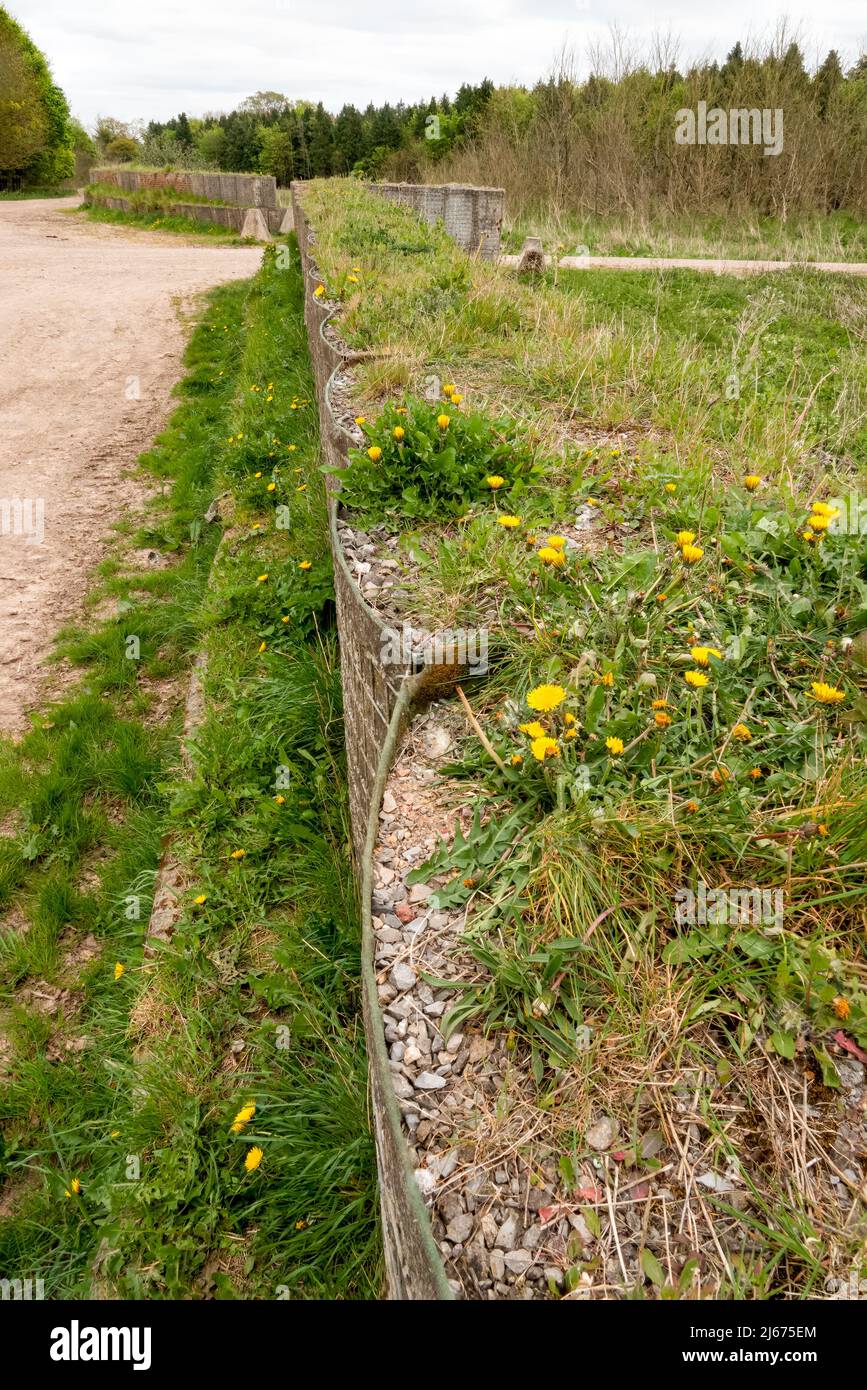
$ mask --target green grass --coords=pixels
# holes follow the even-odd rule
[[[16,201],[34,199],[42,199],[71,196],[76,192],[74,188],[51,186],[39,187],[35,186],[13,191],[0,191],[0,201]]]
[[[234,230],[215,224],[201,222],[177,214],[150,213],[131,213],[120,210],[91,205],[84,208],[90,221],[138,227],[151,231],[159,231],[181,235],[190,235],[216,241],[226,245],[246,245],[257,244],[239,236]]]
[[[24,808],[1,862],[7,901],[30,925],[24,933],[10,920],[0,956],[0,1026],[12,1053],[3,1091],[2,1193],[9,1213],[0,1224],[0,1268],[45,1279],[48,1297],[245,1298],[377,1296],[380,1279],[374,1155],[366,1108],[366,1067],[359,1007],[358,924],[349,860],[339,680],[326,539],[326,516],[297,260],[280,270],[272,253],[255,281],[218,290],[189,347],[180,406],[143,464],[166,485],[168,501],[135,539],[169,555],[171,570],[127,574],[121,559],[106,567],[101,595],[119,600],[120,616],[63,637],[63,648],[86,672],[82,689],[43,717],[18,748],[6,748],[0,778],[0,805]],[[184,879],[171,941],[144,955],[144,931],[167,831]],[[192,655],[203,644],[208,654],[205,714],[196,735],[192,779],[177,764],[180,709]],[[230,489],[222,504],[231,528],[213,573],[211,565],[220,530],[201,521],[209,501]],[[167,724],[153,721],[154,683],[180,677]],[[68,988],[53,1015],[40,1011],[38,994]],[[241,1133],[230,1130],[235,1113],[252,1100],[256,1115]],[[263,1149],[262,1166],[247,1174],[243,1158],[253,1144]],[[124,636],[140,636],[141,661],[125,659]],[[278,506],[290,509],[291,530],[277,529]],[[278,480],[272,494],[256,471]]]
[[[446,874],[437,903],[468,908],[466,944],[479,969],[444,1026],[448,1032],[470,1019],[520,1038],[556,1132],[582,1134],[590,1114],[641,1115],[671,1131],[679,1122],[665,1101],[694,1069],[714,1079],[697,1086],[709,1129],[702,1167],[736,1154],[750,1177],[749,1211],[733,1216],[709,1198],[730,1254],[723,1260],[704,1218],[705,1286],[716,1297],[809,1297],[826,1274],[858,1260],[858,1234],[819,1209],[831,1200],[817,1129],[792,1160],[774,1117],[807,1088],[818,1116],[840,1091],[832,1036],[840,1027],[867,1049],[867,974],[863,957],[867,550],[863,534],[819,534],[810,503],[853,493],[867,461],[866,285],[802,272],[744,280],[687,273],[553,273],[531,281],[463,258],[441,233],[334,180],[304,188],[326,295],[343,303],[338,329],[369,357],[355,371],[355,401],[386,465],[374,496],[365,455],[348,493],[351,526],[387,516],[400,539],[402,619],[418,627],[489,628],[491,671],[471,696],[488,744],[466,731],[445,770],[489,818],[416,872],[417,882]],[[484,461],[463,487],[460,521],[446,504],[419,526],[415,500],[443,460],[430,457],[427,384],[456,382],[466,429],[474,410],[510,417],[517,444],[496,458],[503,485],[483,492]],[[701,883],[782,893],[783,921],[677,923],[678,894]],[[535,711],[527,697],[536,686],[555,685],[552,708]],[[841,703],[817,704],[813,681],[839,689]],[[691,564],[675,541],[680,531],[695,533]],[[457,408],[442,392],[438,409],[453,418]],[[725,1125],[729,1105],[748,1118]],[[397,405],[405,435],[392,437]],[[577,1140],[576,1172],[589,1155]]]

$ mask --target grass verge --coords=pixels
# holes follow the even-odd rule
[[[358,928],[348,860],[340,704],[322,487],[296,254],[280,268],[272,251],[254,282],[218,289],[189,346],[180,406],[142,463],[163,484],[164,496],[134,539],[162,557],[159,569],[137,570],[123,549],[106,567],[98,597],[114,604],[113,616],[63,636],[62,651],[84,671],[80,686],[43,716],[19,746],[5,746],[0,774],[4,922],[0,958],[3,1119],[0,1158],[0,1268],[6,1277],[41,1277],[47,1297],[350,1297],[375,1295],[379,1279],[373,1147],[366,1116],[366,1074],[358,1003]],[[184,774],[179,755],[182,707],[193,656],[203,645],[208,655],[204,713],[195,735],[192,777]],[[154,884],[168,834],[177,868],[177,909],[170,933],[146,942]],[[228,530],[209,584],[220,529],[203,518],[218,491]]]

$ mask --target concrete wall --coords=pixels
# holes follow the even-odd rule
[[[221,225],[241,234],[248,210],[248,207],[205,204],[187,204],[180,201],[167,204],[165,210],[170,215],[183,216],[191,220],[213,225]],[[287,209],[262,207],[260,211],[271,234],[292,229],[290,225],[285,227],[284,222],[291,222],[291,218],[287,218]],[[105,196],[92,199],[93,205],[126,212],[138,211],[132,201],[122,196],[114,197]]]
[[[226,173],[207,171],[188,171],[132,170],[119,166],[93,167],[90,173],[90,181],[96,183],[113,183],[125,191],[132,192],[147,188],[171,189],[213,199],[244,208],[257,207],[264,209],[277,209],[276,180],[271,176]]]
[[[366,186],[373,192],[389,201],[409,206],[425,221],[431,224],[441,219],[447,232],[468,254],[477,254],[486,259],[495,259],[499,256],[505,194],[503,189],[454,185],[423,185],[392,183],[374,183]]]

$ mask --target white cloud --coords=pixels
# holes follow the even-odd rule
[[[11,9],[49,59],[75,113],[88,124],[100,113],[127,119],[167,119],[183,110],[192,115],[231,108],[256,90],[275,89],[292,97],[323,101],[333,111],[348,100],[362,107],[370,102],[418,100],[488,76],[497,82],[531,83],[546,72],[564,41],[573,47],[580,69],[590,42],[605,41],[612,22],[626,30],[633,45],[646,45],[656,31],[678,35],[681,55],[723,57],[734,42],[757,30],[754,5],[748,0],[733,0],[723,9],[700,9],[688,0],[673,0],[649,13],[646,0],[454,0],[387,0],[365,5],[342,0],[168,0],[121,6],[112,0],[6,0]],[[862,0],[828,0],[818,26],[814,10],[800,21],[807,61],[835,46],[850,60],[866,45],[867,29]],[[787,12],[784,0],[771,0],[760,16],[765,31]]]

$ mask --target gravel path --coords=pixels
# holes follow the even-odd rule
[[[862,276],[867,275],[867,264],[856,262],[802,262],[779,260],[751,260],[695,258],[593,256],[581,257],[567,256],[559,259],[556,264],[561,269],[604,269],[649,271],[672,270],[687,270],[739,276],[789,270],[809,270],[815,272]],[[499,265],[515,268],[519,265],[520,255],[502,255],[499,259]],[[546,265],[550,267],[552,258],[545,256]]]
[[[0,730],[15,734],[26,728],[26,710],[39,701],[42,668],[56,628],[78,614],[92,569],[104,552],[104,537],[113,522],[146,495],[142,484],[127,477],[130,466],[166,421],[187,335],[185,327],[196,294],[223,282],[252,275],[259,265],[261,249],[225,246],[126,227],[92,223],[70,213],[78,198],[0,202],[0,276],[3,285],[0,321]]]

